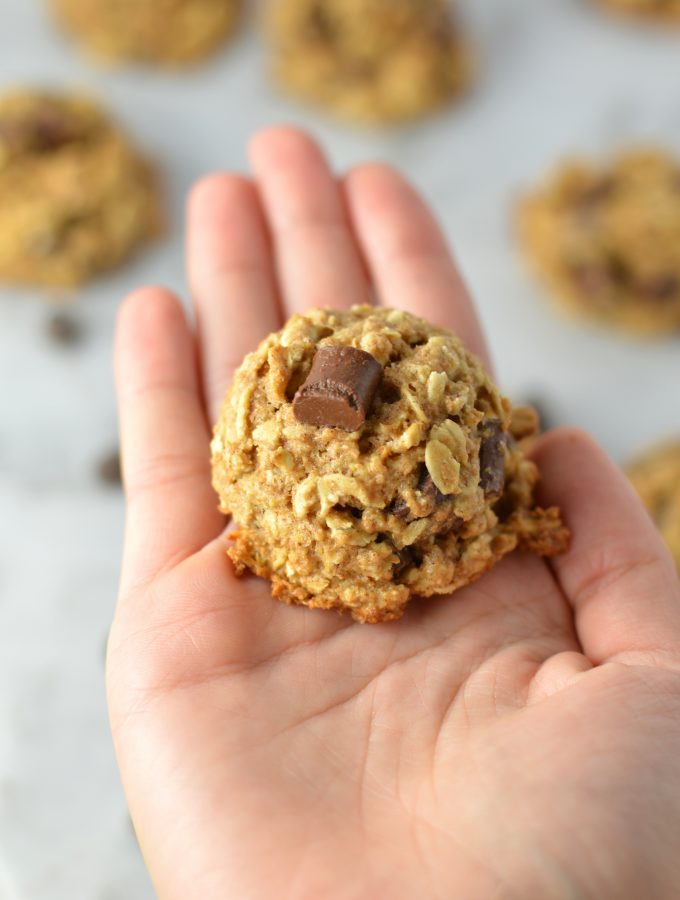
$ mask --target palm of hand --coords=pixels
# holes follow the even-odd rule
[[[673,574],[644,515],[592,445],[575,435],[549,437],[540,450],[545,477],[561,474],[550,498],[581,512],[572,550],[554,573],[544,562],[521,554],[506,560],[482,580],[451,597],[412,606],[402,621],[384,626],[359,626],[334,615],[276,605],[262,581],[234,578],[206,484],[205,434],[201,452],[150,453],[147,441],[130,436],[126,462],[131,518],[121,599],[109,648],[109,690],[113,728],[132,814],[161,898],[280,897],[664,897],[680,870],[673,862],[673,842],[680,840],[680,797],[658,791],[657,775],[680,781],[680,728],[669,729],[669,716],[680,717],[680,683],[672,629],[679,629]],[[191,365],[179,381],[177,357],[160,347],[128,393],[148,403],[149,382],[186,394]],[[149,541],[146,525],[187,481],[187,509],[202,501],[201,513],[169,540]],[[146,298],[151,331],[167,334],[180,323],[178,308],[157,294]],[[641,624],[631,616],[650,591],[663,592],[662,615]],[[666,831],[651,845],[632,838],[639,817],[667,822]],[[138,296],[124,313],[136,326],[121,324],[125,346],[144,337]],[[316,152],[299,135],[269,135],[269,146],[282,141],[293,158]],[[590,548],[588,531],[604,526],[619,548],[615,553]],[[612,504],[635,521],[617,524],[605,506]],[[605,507],[583,512],[584,500],[594,493]],[[122,389],[122,425],[135,419]],[[474,325],[458,318],[457,328],[474,336]],[[215,365],[209,348],[204,347],[204,365]]]

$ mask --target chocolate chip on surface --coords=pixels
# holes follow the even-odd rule
[[[98,465],[97,469],[98,477],[103,483],[115,486],[122,484],[121,464],[119,451],[115,451],[102,458]]]
[[[479,430],[481,438],[480,453],[480,485],[486,495],[500,493],[504,485],[504,473],[506,436],[502,429],[501,422],[497,419],[488,419],[481,424]]]
[[[358,430],[365,422],[383,373],[382,367],[372,355],[362,350],[349,346],[326,346],[319,348],[314,358],[311,370],[306,380],[296,393],[293,402],[294,414],[298,421],[305,425],[339,428],[349,432]]]
[[[78,320],[73,316],[63,312],[56,312],[49,317],[47,324],[47,335],[53,342],[67,346],[72,346],[77,344],[81,341],[83,334],[82,328]]]

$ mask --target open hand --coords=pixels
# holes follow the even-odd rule
[[[115,345],[128,516],[120,598],[108,647],[108,688],[112,728],[127,797],[144,855],[161,900],[277,900],[567,898],[674,900],[680,893],[680,589],[673,565],[645,512],[616,468],[588,438],[569,430],[544,437],[534,452],[543,474],[542,503],[559,505],[574,534],[571,551],[551,562],[518,553],[506,559],[480,581],[450,597],[414,602],[399,623],[365,627],[337,614],[284,606],[271,599],[269,585],[252,577],[236,578],[226,554],[225,523],[210,485],[209,428],[234,369],[249,350],[293,312],[313,306],[341,307],[374,301],[405,309],[456,332],[483,359],[486,349],[469,299],[439,230],[422,202],[398,174],[380,164],[357,168],[338,184],[312,140],[293,129],[274,129],[256,136],[251,149],[254,180],[227,174],[208,177],[195,188],[189,206],[188,264],[198,326],[193,334],[177,299],[159,287],[138,291],[122,305]]]

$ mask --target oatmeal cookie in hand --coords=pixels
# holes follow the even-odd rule
[[[160,197],[152,167],[108,120],[97,104],[83,98],[43,93],[18,93],[0,97],[0,279],[11,282],[58,287],[73,287],[122,262],[142,244],[158,234],[161,228]]]
[[[563,166],[550,180],[523,201],[519,214],[520,238],[529,262],[563,306],[572,313],[641,335],[664,333],[680,329],[680,164],[668,155],[657,150],[637,150],[624,153],[607,166],[576,162]]]
[[[669,548],[680,573],[680,440],[675,440],[661,445],[650,450],[628,467],[628,477],[650,513]]]
[[[411,597],[450,593],[476,579],[517,546],[547,556],[564,550],[569,536],[556,509],[536,509],[532,493],[538,477],[536,466],[524,456],[513,433],[512,411],[476,358],[450,333],[402,311],[356,306],[350,311],[315,310],[293,317],[281,331],[270,336],[244,360],[225,399],[212,444],[213,480],[223,512],[232,515],[237,526],[229,553],[239,574],[247,569],[272,581],[274,595],[285,602],[346,610],[362,623],[399,619]],[[517,439],[525,438],[530,417],[519,416]]]
[[[213,53],[235,29],[242,9],[243,0],[51,0],[57,18],[65,27],[79,38],[92,55],[108,61],[126,60],[172,66],[195,62]]]
[[[394,122],[419,116],[437,108],[459,95],[468,86],[472,68],[470,56],[445,0],[269,0],[268,29],[272,46],[274,77],[286,91],[323,106],[347,119],[363,122]]]

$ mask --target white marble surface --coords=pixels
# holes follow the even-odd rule
[[[183,291],[182,197],[192,180],[209,169],[244,166],[244,142],[256,127],[284,119],[308,125],[326,142],[338,167],[367,158],[385,158],[405,168],[439,211],[478,300],[505,389],[513,395],[538,397],[550,404],[554,420],[582,425],[593,432],[619,460],[664,432],[680,431],[680,341],[641,345],[556,320],[527,280],[513,253],[508,212],[519,190],[564,152],[604,152],[627,140],[662,139],[680,152],[680,37],[607,19],[578,0],[461,0],[480,58],[480,80],[471,100],[441,118],[405,132],[383,134],[346,130],[279,100],[265,83],[260,47],[250,33],[214,63],[187,76],[92,70],[49,25],[40,0],[0,0],[0,90],[17,82],[84,87],[102,95],[142,144],[163,161],[174,216],[169,239],[113,278],[95,284],[72,307],[86,330],[82,347],[56,348],[44,336],[49,307],[36,293],[0,293],[0,900],[146,900],[153,895],[136,850],[119,786],[106,721],[102,673],[103,643],[115,600],[123,504],[117,491],[97,483],[96,460],[115,443],[115,414],[110,371],[110,341],[117,302],[125,291],[143,281],[159,281]]]

